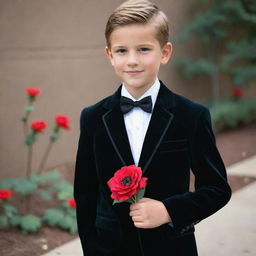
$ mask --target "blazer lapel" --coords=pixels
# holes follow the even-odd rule
[[[122,110],[121,112],[120,104],[121,86],[120,86],[116,93],[109,98],[109,99],[104,106],[109,110],[102,116],[102,117],[104,125],[107,131],[108,135],[115,150],[123,166],[131,165],[135,163],[134,162],[133,158],[125,125]]]
[[[169,128],[174,117],[174,114],[170,112],[170,109],[175,106],[174,94],[160,81],[161,85],[159,92],[144,141],[140,158],[138,166],[142,168],[144,174],[148,167],[162,140],[168,129]],[[124,121],[123,113],[121,112],[120,103],[121,89],[121,85],[116,93],[109,97],[109,98],[103,106],[109,110],[102,116],[102,119],[108,135],[115,150],[123,166],[131,165],[135,163],[134,162]]]
[[[169,111],[169,109],[175,106],[174,95],[160,80],[161,85],[157,99],[155,105],[144,141],[140,158],[138,165],[143,169],[143,175],[146,171],[150,163],[160,144],[174,117],[174,114]]]

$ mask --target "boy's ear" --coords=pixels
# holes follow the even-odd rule
[[[106,46],[105,48],[105,52],[110,61],[113,67],[113,56],[111,51],[109,47]]]
[[[169,41],[162,49],[162,53],[161,64],[167,64],[171,56],[173,48],[172,44]]]

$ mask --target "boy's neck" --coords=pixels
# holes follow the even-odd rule
[[[124,85],[126,89],[134,99],[138,99],[150,88],[154,85],[154,83],[150,85],[151,86],[140,88],[131,88],[127,86],[124,84],[122,85]]]

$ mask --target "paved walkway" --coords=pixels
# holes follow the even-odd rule
[[[227,205],[218,212],[196,225],[196,236],[199,254],[201,256],[255,256],[256,254],[256,181],[233,193],[231,200]],[[256,177],[256,155],[231,166],[227,168],[228,174],[232,175],[252,177]],[[76,239],[57,248],[52,251],[41,256],[83,256],[79,239]]]

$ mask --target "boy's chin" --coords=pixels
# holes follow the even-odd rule
[[[139,90],[143,88],[144,88],[148,87],[142,83],[126,83],[124,82],[125,87],[127,88],[127,87],[135,90]]]

